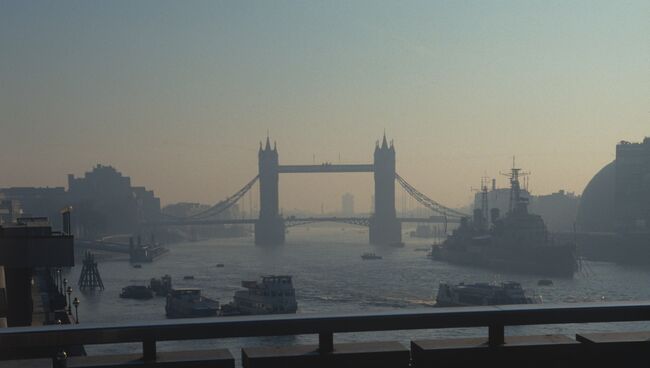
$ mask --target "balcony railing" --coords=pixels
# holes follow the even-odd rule
[[[557,324],[650,321],[650,302],[608,302],[604,303],[555,304],[470,307],[462,308],[437,308],[377,313],[342,314],[244,316],[209,318],[166,320],[162,321],[112,324],[99,324],[59,325],[0,329],[0,360],[10,358],[12,351],[41,348],[52,350],[81,345],[127,343],[138,342],[142,344],[142,358],[146,361],[156,361],[156,342],[169,341],[312,334],[318,335],[318,352],[326,355],[334,350],[334,333],[477,327],[488,327],[487,346],[496,347],[504,344],[504,327],[511,326]]]

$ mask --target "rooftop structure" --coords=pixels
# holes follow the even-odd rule
[[[20,326],[31,325],[33,321],[32,315],[35,311],[32,286],[38,284],[32,281],[34,276],[39,270],[46,276],[45,285],[51,284],[49,277],[50,271],[62,267],[74,266],[73,239],[71,235],[53,231],[46,217],[39,217],[35,218],[18,218],[16,223],[0,225],[0,326]],[[63,293],[62,286],[58,285],[58,295]]]

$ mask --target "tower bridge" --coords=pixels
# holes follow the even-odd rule
[[[284,244],[286,227],[316,222],[326,221],[341,222],[369,227],[369,241],[373,244],[386,244],[401,241],[401,222],[436,223],[458,222],[465,214],[444,206],[421,193],[396,173],[395,160],[395,149],[392,142],[389,144],[384,134],[381,144],[376,142],[372,164],[337,164],[325,163],[318,165],[280,165],[278,152],[276,144],[271,147],[269,136],[263,146],[261,142],[258,154],[258,175],[232,196],[220,202],[203,212],[182,218],[176,218],[169,215],[167,220],[143,224],[149,226],[169,226],[227,224],[255,224],[255,244],[260,245]],[[279,210],[279,175],[297,173],[358,173],[361,172],[374,173],[374,213],[369,217],[339,217],[283,218]],[[259,182],[260,208],[258,219],[215,219],[215,217],[232,206],[248,192],[258,180]],[[396,214],[395,201],[395,182],[400,184],[409,195],[438,215],[425,218],[398,218]]]

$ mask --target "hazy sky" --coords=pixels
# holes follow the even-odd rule
[[[384,131],[396,143],[398,172],[414,186],[439,201],[454,206],[466,203],[483,175],[494,176],[510,167],[512,154],[531,173],[530,190],[539,194],[564,189],[580,193],[598,169],[614,158],[615,143],[621,140],[639,141],[650,134],[650,1],[313,1],[102,1],[5,1],[0,2],[0,186],[64,186],[67,172],[81,175],[97,163],[112,164],[138,184],[153,189],[163,202],[188,201],[214,202],[237,190],[256,174],[258,142],[269,132],[278,145],[282,163],[339,162],[370,162],[375,142]],[[338,210],[343,192],[355,193],[358,210],[367,209],[373,188],[370,174],[324,174],[281,177],[281,206],[287,208]]]

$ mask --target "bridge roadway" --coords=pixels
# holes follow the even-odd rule
[[[87,240],[75,239],[75,246],[83,248],[113,252],[126,254],[130,254],[129,246],[128,244],[113,242],[91,240]]]
[[[326,163],[318,165],[278,165],[278,173],[338,173],[361,172],[374,172],[374,165],[370,164],[335,164]]]
[[[145,226],[178,226],[230,224],[256,224],[258,219],[223,219],[195,220],[189,221],[188,220],[175,220],[151,222],[144,223]],[[370,218],[366,217],[308,217],[304,218],[288,217],[284,222],[299,223],[330,222],[335,222],[352,224],[356,224],[362,226],[368,226]],[[403,223],[458,223],[459,219],[447,218],[446,221],[444,216],[432,216],[427,218],[398,218],[397,220]]]

